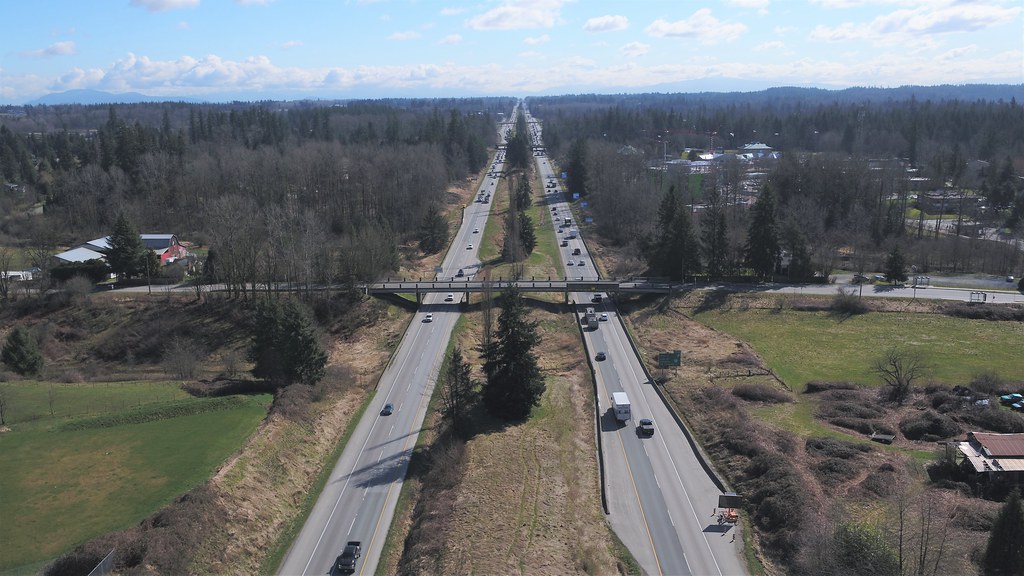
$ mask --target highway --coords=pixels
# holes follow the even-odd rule
[[[356,574],[373,574],[376,570],[413,449],[417,440],[443,357],[459,313],[459,293],[454,291],[454,302],[445,302],[446,294],[430,294],[426,296],[384,373],[366,414],[356,426],[300,533],[285,556],[279,570],[282,575],[324,575],[330,573],[334,561],[348,541],[362,541],[362,557],[356,564]],[[468,278],[479,266],[477,255],[491,204],[475,201],[465,208],[462,223],[444,260],[439,275],[452,277],[461,269]],[[503,165],[503,153],[499,151],[488,175],[482,182],[478,193],[493,194]],[[395,407],[391,415],[381,415],[382,408],[389,403]],[[503,141],[504,125],[499,128],[499,141]]]
[[[632,349],[614,307],[603,293],[601,303],[591,303],[594,293],[577,293],[569,295],[577,305],[577,317],[581,319],[586,307],[594,307],[596,314],[607,314],[607,320],[600,320],[596,329],[584,329],[584,339],[587,352],[593,360],[597,352],[605,352],[606,360],[594,362],[597,383],[601,433],[610,523],[613,529],[648,574],[694,575],[733,575],[746,574],[741,556],[742,539],[731,539],[738,529],[720,527],[713,512],[721,492],[701,466],[684,435],[644,374],[640,361]],[[582,270],[586,279],[598,279],[597,270],[582,238],[568,238],[564,218],[569,217],[575,228],[575,217],[571,213],[561,186],[548,159],[540,152],[535,158],[545,187],[547,203],[559,217],[551,220],[560,239],[566,239],[561,251],[565,275],[571,278],[579,277]],[[609,409],[611,393],[625,391],[631,400],[632,418],[624,424],[619,423]],[[655,436],[642,438],[634,431],[639,418],[653,418],[656,426]],[[538,123],[530,122],[534,145],[541,145],[541,133]]]

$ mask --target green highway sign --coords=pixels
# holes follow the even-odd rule
[[[677,367],[681,365],[681,351],[677,350],[672,352],[664,352],[658,354],[658,368]]]

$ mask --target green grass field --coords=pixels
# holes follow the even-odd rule
[[[266,395],[229,399],[178,399],[163,385],[131,383],[125,385],[79,384],[57,396],[68,406],[51,418],[46,384],[5,384],[6,392],[22,403],[20,408],[12,401],[12,413],[27,419],[12,426],[12,431],[0,434],[0,540],[0,573],[18,573],[18,567],[39,564],[92,537],[134,524],[209,477],[214,470],[245,441],[265,416],[271,397]],[[120,417],[155,413],[164,407],[193,413],[134,424],[115,425]],[[75,413],[74,403],[108,407],[84,418],[66,418]],[[205,411],[204,403],[218,403],[219,410]],[[89,425],[83,429],[67,430],[75,422]],[[151,401],[143,398],[148,387]]]
[[[5,420],[15,431],[22,431],[39,426],[52,426],[54,418],[93,416],[112,413],[149,404],[184,399],[189,397],[176,382],[154,382],[136,381],[78,384],[27,381],[14,383],[0,383],[0,392],[6,396],[9,405]]]
[[[926,380],[952,385],[967,384],[974,375],[989,369],[1008,381],[1022,378],[1020,353],[1024,348],[1024,324],[1017,322],[1001,322],[965,319],[929,314],[871,313],[840,320],[824,312],[748,310],[744,311],[709,311],[697,315],[697,320],[750,343],[776,373],[798,392],[806,382],[814,380],[847,381],[869,384],[880,384],[879,378],[871,373],[872,363],[892,346],[920,353],[929,367]]]

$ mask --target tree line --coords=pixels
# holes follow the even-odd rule
[[[1014,100],[964,103],[917,101],[786,103],[737,94],[719,103],[692,95],[638,95],[616,97],[590,96],[530,99],[531,112],[545,121],[545,143],[567,173],[567,190],[586,199],[597,230],[608,240],[633,251],[649,273],[676,278],[702,274],[717,278],[745,274],[768,277],[770,267],[792,279],[825,278],[840,262],[840,251],[855,270],[880,269],[895,244],[920,271],[1011,273],[1022,265],[1020,253],[1010,245],[940,232],[938,220],[925,221],[921,210],[914,227],[908,216],[918,204],[908,176],[921,174],[931,188],[948,191],[958,230],[967,219],[1024,236],[1024,189],[1014,162],[1024,164],[1024,132],[1002,129],[1006,126],[1024,126],[1024,109]],[[907,123],[929,127],[896,147],[879,147],[847,150],[825,138],[781,151],[781,157],[745,163],[734,154],[721,155],[706,169],[696,172],[659,161],[664,150],[677,159],[683,146],[741,145],[767,132],[760,122],[789,122],[823,127],[837,125],[838,118],[859,119],[854,135],[883,129],[902,134]],[[724,139],[698,127],[729,111],[728,124],[751,126]],[[983,136],[998,144],[989,163],[976,162],[981,148],[971,144]],[[985,207],[976,214],[965,213],[965,197],[984,197]],[[930,127],[948,112],[944,122],[959,128],[941,130]],[[918,164],[904,157],[913,141]],[[753,232],[766,234],[753,243]]]
[[[120,213],[143,232],[167,231],[212,248],[217,279],[240,288],[269,280],[307,283],[327,278],[368,279],[396,268],[397,246],[417,239],[422,223],[445,204],[447,186],[481,170],[488,161],[488,147],[495,145],[495,114],[511,108],[511,99],[359,102],[314,105],[310,103],[150,104],[98,107],[27,106],[23,117],[5,117],[0,126],[0,170],[7,185],[0,192],[0,204],[11,208],[0,222],[4,242],[43,254],[111,231]],[[42,215],[23,216],[32,204],[43,206]]]

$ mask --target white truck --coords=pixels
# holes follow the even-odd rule
[[[627,394],[624,392],[612,392],[612,406],[616,419],[621,422],[625,422],[629,420],[631,416],[631,406]]]
[[[567,238],[572,239],[577,238],[578,234],[578,230],[575,228],[570,228],[568,234]]]

